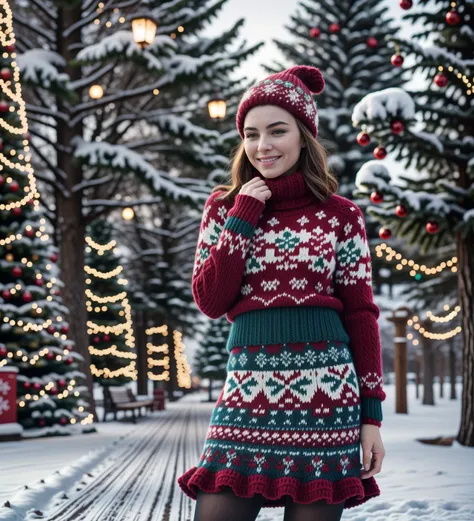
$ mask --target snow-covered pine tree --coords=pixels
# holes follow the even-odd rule
[[[20,72],[15,62],[15,36],[12,25],[12,13],[8,2],[0,0],[0,40],[3,51],[0,57],[0,248],[0,366],[14,365],[19,369],[17,391],[18,421],[24,428],[23,437],[58,435],[65,435],[82,428],[93,420],[87,413],[88,403],[85,375],[76,369],[82,357],[73,350],[73,342],[68,338],[69,326],[67,320],[68,310],[63,304],[61,294],[62,285],[57,265],[58,255],[46,231],[47,222],[39,207],[39,197],[34,170],[31,165],[31,153],[26,110],[20,84]]]
[[[97,219],[88,229],[88,234],[86,238],[86,288],[88,319],[87,324],[90,342],[89,349],[91,356],[91,370],[94,380],[104,386],[122,385],[133,380],[137,379],[136,357],[132,318],[127,286],[128,282],[124,275],[116,241],[113,237],[113,226],[104,219]]]
[[[409,92],[399,89],[387,89],[369,94],[356,106],[353,115],[354,124],[365,128],[365,132],[382,143],[387,149],[395,151],[397,159],[405,167],[413,166],[421,172],[419,178],[407,175],[398,177],[403,186],[394,184],[387,168],[377,161],[369,161],[358,172],[356,182],[361,194],[377,192],[379,204],[368,211],[385,225],[381,232],[388,239],[391,233],[408,239],[411,244],[420,244],[422,252],[435,251],[441,247],[451,246],[456,257],[447,256],[440,265],[425,267],[424,274],[451,269],[457,273],[458,303],[461,309],[463,388],[461,422],[457,439],[463,445],[474,446],[474,187],[474,114],[473,108],[474,36],[469,24],[474,18],[474,3],[470,0],[457,2],[455,8],[447,0],[419,0],[405,16],[412,21],[422,21],[422,29],[414,41],[394,40],[400,56],[414,56],[411,74],[422,73],[428,83]],[[409,9],[413,2],[404,2]]]
[[[78,350],[84,357],[83,370],[88,371],[90,361],[86,328],[85,284],[82,278],[76,275],[84,270],[83,248],[86,225],[115,208],[124,206],[124,202],[116,197],[127,181],[143,182],[150,191],[162,197],[201,206],[208,195],[207,187],[189,178],[180,178],[181,172],[174,169],[177,156],[194,168],[199,164],[209,170],[222,169],[224,159],[214,148],[219,134],[192,122],[199,107],[204,107],[209,97],[188,99],[187,90],[197,86],[210,97],[216,83],[219,88],[242,60],[254,50],[246,45],[223,50],[228,35],[202,40],[199,34],[227,1],[187,0],[128,2],[111,1],[97,4],[88,0],[18,0],[15,4],[15,22],[20,30],[17,44],[18,62],[22,70],[32,123],[32,147],[35,153],[38,176],[48,193],[47,215],[55,225],[61,252],[61,266],[65,287],[65,304],[74,305],[75,312],[70,318],[72,334]],[[132,17],[145,9],[159,22],[154,43],[140,46],[135,42],[131,28]],[[129,206],[150,203],[150,198],[144,201],[128,201]]]
[[[212,395],[213,381],[225,381],[227,372],[227,363],[229,356],[226,347],[228,337],[230,330],[230,324],[225,316],[218,319],[209,321],[201,342],[195,356],[195,362],[196,372],[201,379],[209,379],[209,385],[208,390],[209,394],[208,401],[215,401]]]
[[[340,193],[344,196],[351,196],[356,174],[361,165],[371,158],[374,153],[384,154],[372,145],[361,149],[357,145],[357,134],[352,126],[351,117],[354,106],[367,93],[387,87],[401,86],[403,82],[401,70],[392,66],[389,59],[394,50],[388,45],[388,39],[397,33],[398,28],[387,14],[388,8],[379,0],[306,0],[298,2],[296,11],[286,28],[290,33],[289,39],[275,39],[275,43],[289,65],[311,65],[319,68],[325,77],[326,87],[317,98],[319,121],[319,138],[330,154],[329,165],[340,181]],[[285,67],[280,63],[278,68],[272,66],[269,71],[279,70]]]

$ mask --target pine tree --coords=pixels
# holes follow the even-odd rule
[[[394,40],[397,56],[414,57],[411,68],[412,74],[423,73],[427,84],[418,90],[387,89],[369,94],[354,108],[353,119],[356,125],[365,127],[365,133],[374,137],[396,153],[396,157],[405,168],[413,166],[421,172],[418,178],[402,174],[397,186],[386,167],[376,161],[367,162],[357,174],[357,184],[361,194],[377,191],[379,206],[370,209],[370,213],[385,225],[381,232],[387,240],[392,233],[420,246],[422,253],[435,252],[441,247],[455,249],[455,259],[448,256],[437,266],[428,266],[430,274],[452,269],[457,275],[458,303],[461,309],[461,318],[463,353],[463,389],[461,423],[457,439],[463,445],[474,446],[474,182],[474,161],[473,68],[474,34],[468,27],[474,16],[474,3],[467,1],[458,3],[456,9],[444,0],[424,0],[405,15],[408,21],[423,21],[423,28],[414,41]],[[403,1],[404,8],[410,9],[412,2]]]
[[[329,165],[340,181],[340,194],[351,197],[356,173],[362,164],[373,156],[373,149],[354,147],[357,135],[352,125],[351,116],[355,104],[369,92],[403,84],[402,72],[390,64],[391,49],[386,40],[397,33],[398,28],[387,15],[387,8],[378,0],[305,0],[298,2],[296,11],[286,29],[292,34],[287,41],[273,40],[290,65],[311,65],[319,68],[323,73],[326,84],[324,91],[317,97],[319,121],[319,138],[329,153]],[[273,67],[269,71],[278,70]]]
[[[39,197],[34,172],[31,166],[31,152],[25,106],[20,87],[20,74],[14,58],[14,34],[12,30],[12,14],[7,3],[2,1],[0,5],[0,35],[3,51],[0,61],[0,298],[0,367],[11,365],[18,368],[17,385],[18,422],[24,427],[23,437],[71,434],[91,422],[88,412],[87,388],[83,386],[85,375],[76,369],[82,357],[74,351],[74,343],[68,338],[69,328],[67,320],[68,309],[63,305],[61,294],[62,285],[57,264],[58,256],[47,232],[46,220],[39,207]]]
[[[216,320],[210,320],[202,340],[195,356],[195,361],[196,371],[199,377],[209,379],[209,388],[208,386],[209,396],[208,401],[213,401],[212,392],[213,381],[218,380],[226,380],[226,371],[229,354],[226,349],[227,341],[230,330],[230,325],[226,317],[224,316]]]
[[[227,1],[193,0],[150,1],[126,3],[115,1],[98,4],[90,1],[30,0],[15,4],[16,22],[21,30],[18,40],[18,62],[24,73],[24,88],[28,92],[32,123],[32,147],[39,159],[35,168],[48,194],[48,216],[56,226],[65,290],[65,302],[76,311],[70,318],[72,332],[78,350],[84,357],[83,370],[88,371],[90,359],[86,327],[85,284],[77,274],[83,272],[85,231],[88,224],[125,204],[118,197],[127,183],[141,182],[156,197],[202,206],[208,195],[208,188],[186,174],[197,167],[222,171],[226,158],[216,151],[222,144],[217,131],[198,125],[215,88],[226,84],[231,91],[235,86],[228,76],[259,46],[231,45],[240,22],[230,30],[215,38],[201,38],[202,31]],[[150,45],[138,45],[132,36],[131,23],[133,16],[144,9],[159,22],[156,37]],[[142,200],[129,200],[129,206],[135,207],[148,203]]]
[[[122,385],[137,378],[135,343],[130,304],[128,294],[128,281],[124,278],[123,267],[119,254],[116,240],[113,239],[113,226],[104,219],[95,221],[90,227],[89,234],[86,238],[86,255],[87,265],[85,266],[87,291],[88,331],[90,340],[89,351],[91,355],[91,369],[94,380],[104,386]]]

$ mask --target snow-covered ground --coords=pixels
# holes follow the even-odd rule
[[[435,386],[437,406],[423,406],[415,398],[414,386],[409,387],[409,415],[394,415],[394,387],[386,384],[387,399],[384,405],[384,421],[381,433],[387,453],[381,474],[376,477],[381,489],[381,496],[353,509],[345,510],[343,521],[378,521],[382,519],[392,521],[474,521],[474,449],[462,447],[455,442],[452,447],[432,446],[419,443],[415,438],[455,435],[459,424],[460,397],[461,387],[458,385],[458,401],[449,401],[449,386],[445,385],[445,398],[439,399],[439,387]],[[22,510],[39,507],[47,513],[47,500],[57,504],[63,492],[72,500],[80,489],[76,484],[81,481],[85,484],[91,480],[82,476],[87,472],[97,476],[102,468],[107,468],[107,460],[114,460],[114,453],[119,445],[114,445],[121,437],[130,435],[136,429],[150,429],[150,420],[137,423],[111,422],[97,424],[98,433],[70,437],[29,440],[0,444],[0,506],[8,499],[12,505],[22,505]],[[199,402],[207,397],[205,392],[184,397],[177,403],[167,404],[167,412],[193,408],[206,410],[210,416],[213,404]],[[258,521],[282,521],[284,508],[264,508],[259,514]],[[192,520],[184,514],[185,509],[172,508],[167,519],[178,521]],[[25,517],[12,517],[12,509],[0,507],[0,521],[11,519],[19,520]],[[196,447],[202,446],[203,440],[196,440]],[[172,495],[175,499],[181,495],[175,491]],[[155,519],[162,519],[161,514]]]

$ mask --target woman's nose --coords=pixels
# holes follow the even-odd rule
[[[269,150],[271,148],[271,144],[269,142],[266,138],[264,138],[259,141],[258,148],[259,151]]]

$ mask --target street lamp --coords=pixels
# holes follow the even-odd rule
[[[154,18],[147,14],[138,14],[131,19],[131,23],[134,40],[142,49],[153,43],[156,35],[156,31],[158,23]]]
[[[210,117],[214,120],[223,120],[226,114],[227,104],[225,100],[221,96],[217,94],[212,98],[208,102],[208,110]]]

